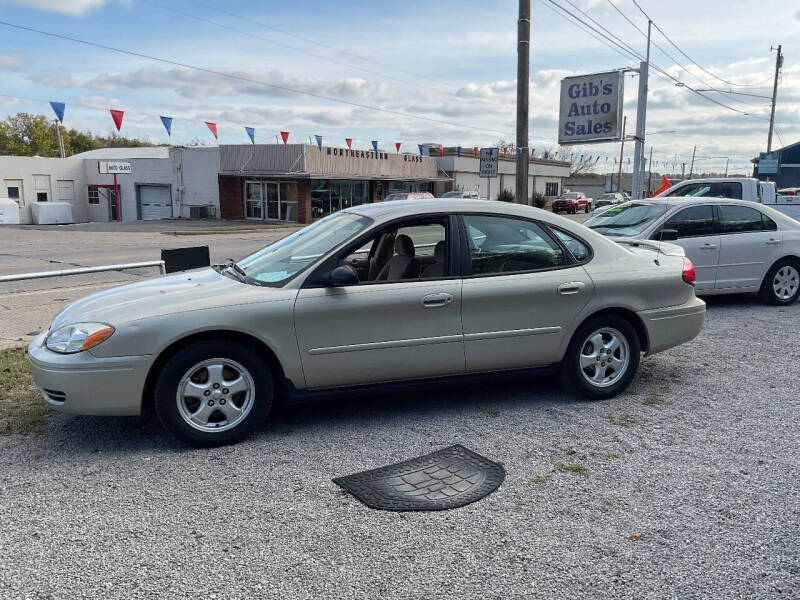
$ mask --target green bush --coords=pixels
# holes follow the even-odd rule
[[[542,209],[546,207],[548,201],[543,193],[538,192],[534,192],[531,198],[531,206]]]
[[[515,195],[509,190],[505,188],[496,195],[496,200],[506,202],[515,202]]]

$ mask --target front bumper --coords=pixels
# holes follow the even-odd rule
[[[74,354],[61,354],[50,351],[43,345],[47,332],[43,332],[29,344],[28,350],[33,376],[46,402],[55,408],[67,413],[89,415],[138,415],[141,411],[142,394],[146,377],[154,357],[149,355],[106,358],[99,358],[87,351]]]
[[[683,305],[641,311],[637,313],[642,320],[646,328],[649,342],[648,355],[663,351],[689,341],[698,335],[701,330],[705,318],[706,308],[706,303],[698,298],[694,297]]]

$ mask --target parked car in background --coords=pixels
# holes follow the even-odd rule
[[[639,200],[613,207],[585,222],[588,228],[616,239],[632,239],[671,242],[682,247],[695,268],[697,294],[702,295],[757,292],[765,303],[787,305],[797,301],[800,291],[800,222],[762,204],[730,199],[695,197],[674,197]]]
[[[607,209],[608,207],[624,203],[626,200],[623,194],[616,192],[615,192],[601,194],[594,202],[594,209],[593,214],[597,214]]]
[[[434,198],[433,194],[429,192],[399,192],[397,193],[392,193],[388,195],[384,198],[384,201],[409,200],[414,199],[425,199]]]
[[[652,251],[630,249],[565,218],[532,207],[499,202],[455,199],[451,202],[421,200],[368,204],[339,211],[240,260],[111,289],[81,299],[59,312],[48,329],[31,341],[28,351],[36,381],[47,403],[67,413],[132,416],[151,403],[164,427],[188,443],[207,446],[235,442],[262,425],[278,397],[288,402],[394,384],[425,386],[430,380],[462,381],[485,373],[495,379],[503,372],[534,375],[558,372],[562,381],[589,399],[611,398],[629,386],[638,369],[641,355],[656,353],[688,341],[700,333],[706,305],[694,295],[692,264],[685,257],[664,255],[654,262]]]
[[[477,191],[455,190],[444,193],[440,198],[447,198],[470,199],[481,199],[479,194]]]
[[[593,202],[591,198],[587,198],[583,192],[565,192],[553,201],[552,205],[552,209],[554,213],[564,212],[574,214],[580,211],[587,213],[591,210]]]

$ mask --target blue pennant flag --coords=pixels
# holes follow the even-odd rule
[[[171,137],[171,128],[173,119],[170,117],[161,116],[160,118],[169,136]]]
[[[546,149],[544,152],[544,159],[548,159],[549,153]]]
[[[318,147],[320,150],[321,152],[322,144],[322,136],[318,135],[315,135],[316,140]]]
[[[246,132],[251,140],[251,143],[253,144],[256,142],[254,141],[255,129],[252,127],[245,127]]]
[[[63,123],[64,116],[65,110],[65,103],[61,102],[55,102],[51,101],[50,104],[54,111],[59,121],[59,122]]]
[[[462,148],[461,146],[457,146],[456,151],[457,149],[457,156],[459,157],[461,156]]]
[[[420,155],[422,156],[424,152],[423,146],[422,144],[418,144],[418,147]]]
[[[371,142],[374,150],[376,153],[378,150],[378,141],[376,140],[374,140]]]

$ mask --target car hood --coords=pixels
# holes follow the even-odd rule
[[[88,296],[73,303],[57,314],[52,323],[51,328],[82,322],[101,322],[117,326],[121,323],[181,312],[256,302],[269,301],[279,289],[246,284],[221,274],[210,268],[156,278],[105,290]]]

